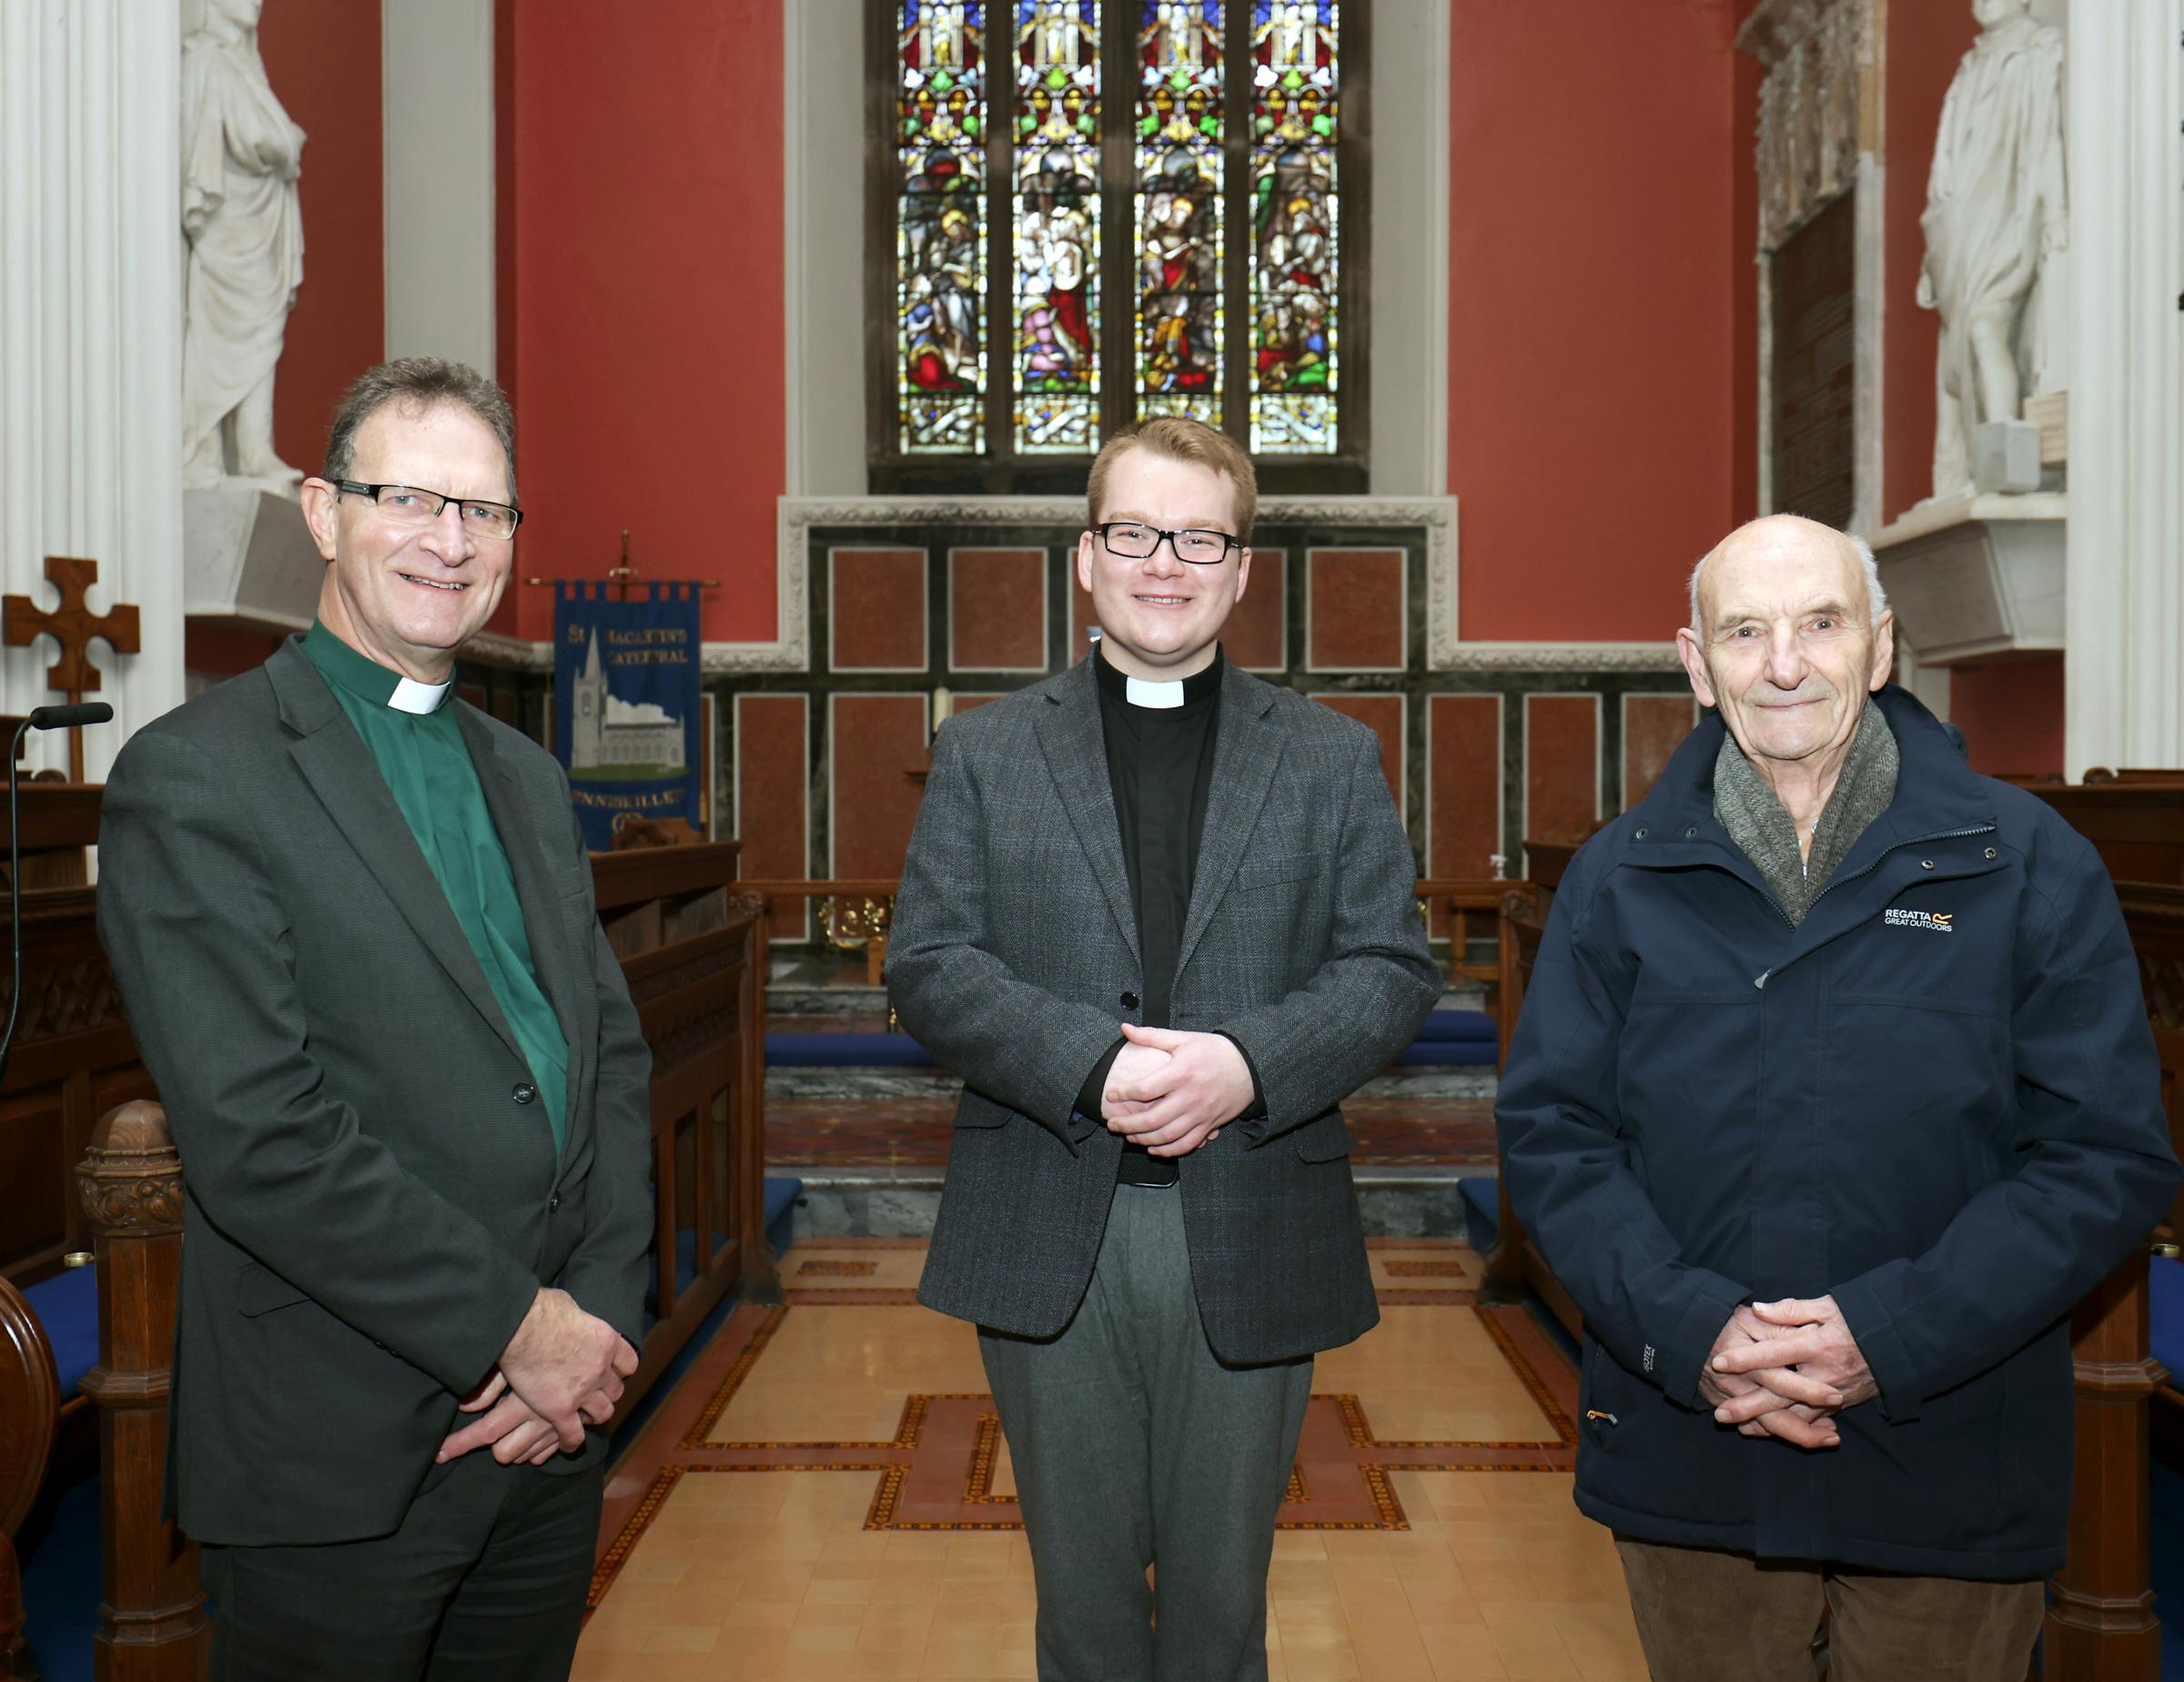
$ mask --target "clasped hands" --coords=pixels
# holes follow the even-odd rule
[[[1110,1131],[1145,1145],[1154,1157],[1179,1158],[1218,1138],[1221,1127],[1250,1107],[1255,1089],[1249,1068],[1237,1044],[1221,1034],[1174,1031],[1124,1023],[1119,1029],[1127,1042],[1114,1059],[1102,1095],[1102,1118]]]
[[[1834,1297],[1807,1300],[1792,1299],[1738,1307],[1709,1352],[1698,1390],[1714,1407],[1714,1418],[1748,1436],[1772,1435],[1806,1449],[1834,1448],[1841,1443],[1834,1415],[1877,1395],[1877,1386]]]
[[[546,1286],[539,1291],[529,1312],[486,1380],[460,1403],[462,1413],[481,1415],[448,1436],[435,1458],[440,1464],[488,1445],[500,1464],[543,1465],[559,1453],[575,1451],[584,1444],[586,1424],[604,1424],[624,1390],[622,1381],[636,1371],[640,1360],[632,1346],[605,1322],[585,1312],[564,1292]]]

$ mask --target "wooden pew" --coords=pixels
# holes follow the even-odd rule
[[[1581,842],[1542,838],[1525,844],[1530,880],[1504,885],[1500,933],[1501,1050],[1504,1066],[1556,890]],[[1496,1241],[1484,1260],[1487,1292],[1502,1300],[1515,1300],[1529,1292],[1540,1298],[1573,1339],[1581,1334],[1582,1316],[1518,1219],[1511,1201],[1506,1172],[1499,1175]]]
[[[1449,978],[1451,985],[1464,978],[1485,985],[1498,985],[1502,972],[1498,958],[1473,962],[1468,951],[1472,939],[1498,938],[1504,894],[1512,884],[1498,878],[1421,878],[1416,885],[1416,897],[1430,936],[1436,912],[1447,917],[1447,937],[1450,942]]]
[[[640,1369],[625,1387],[622,1412],[632,1410],[722,1298],[733,1289],[751,1300],[779,1301],[780,1286],[763,1221],[764,1002],[769,918],[765,897],[736,883],[737,846],[713,842],[592,856],[601,917],[618,953],[653,1058],[651,1116],[655,1215],[653,1305],[657,1318],[646,1335]]]
[[[102,789],[96,785],[37,783],[21,788],[25,992],[14,1050],[0,1095],[0,1275],[24,1287],[59,1272],[65,1256],[89,1249],[88,1226],[75,1192],[74,1173],[100,1117],[121,1103],[152,1095],[152,1083],[139,1060],[106,958],[96,938],[94,891],[86,886],[37,887],[39,876],[79,876],[82,850],[96,840]],[[9,1008],[10,976],[0,962],[0,1021]],[[0,861],[6,845],[5,806],[0,804]]]

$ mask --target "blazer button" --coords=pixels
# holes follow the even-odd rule
[[[512,1101],[520,1105],[527,1105],[534,1101],[537,1095],[537,1089],[535,1086],[528,1082],[517,1084],[512,1088],[511,1095]]]
[[[1126,990],[1121,993],[1119,1002],[1124,1008],[1134,1009],[1139,1006],[1140,1000],[1137,992]]]
[[[547,1208],[549,1213],[558,1211],[561,1200],[557,1192],[550,1196]]]

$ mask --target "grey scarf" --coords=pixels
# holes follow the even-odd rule
[[[1752,766],[1731,735],[1725,734],[1715,763],[1714,811],[1731,836],[1759,870],[1791,924],[1800,924],[1855,842],[1894,799],[1900,764],[1898,745],[1878,706],[1867,702],[1834,790],[1816,827],[1808,862],[1802,858],[1794,823],[1768,784]]]

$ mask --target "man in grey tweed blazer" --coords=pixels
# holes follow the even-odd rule
[[[920,1300],[974,1322],[1016,1467],[1038,1589],[1038,1674],[1051,1682],[1209,1682],[1265,1677],[1265,1575],[1309,1393],[1312,1353],[1355,1340],[1378,1319],[1338,1103],[1408,1044],[1441,988],[1414,907],[1415,862],[1392,805],[1373,735],[1354,722],[1225,664],[1217,635],[1248,583],[1255,476],[1239,445],[1197,422],[1162,417],[1111,438],[1094,466],[1077,566],[1104,630],[1097,650],[1063,674],[952,721],[941,731],[891,930],[887,978],[903,1024],[966,1083]]]

